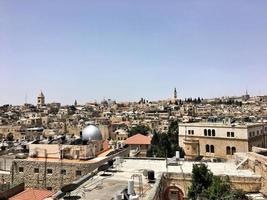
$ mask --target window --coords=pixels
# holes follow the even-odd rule
[[[48,188],[46,189],[51,191],[52,189],[52,187],[46,187]]]
[[[39,168],[34,168],[34,173],[39,173]]]
[[[227,132],[227,137],[230,137],[230,132]]]
[[[207,136],[207,129],[204,129],[204,136]]]
[[[24,172],[24,168],[22,167],[20,167],[18,168],[19,172]]]
[[[211,153],[214,153],[214,145],[211,145],[210,148]]]
[[[259,135],[259,130],[257,130],[257,135]]]
[[[52,169],[47,169],[47,174],[52,174]]]
[[[66,170],[64,169],[61,170],[61,175],[66,175]]]
[[[212,130],[208,129],[208,136],[211,136],[211,131]]]
[[[233,156],[236,151],[236,148],[234,147],[232,147],[232,154]]]
[[[206,146],[206,152],[210,152],[210,149],[208,143]]]
[[[215,131],[216,130],[212,129],[212,136],[215,136]]]
[[[231,150],[229,146],[227,146],[226,149],[226,154],[229,155],[231,154]]]
[[[194,134],[194,130],[188,130],[188,134],[194,135],[192,134]]]
[[[81,176],[81,171],[79,170],[76,171],[76,176]]]
[[[231,132],[231,137],[234,137],[234,132]]]

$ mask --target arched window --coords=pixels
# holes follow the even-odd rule
[[[214,153],[214,145],[211,145],[210,148],[210,152],[213,153]]]
[[[210,149],[208,143],[206,146],[206,152],[210,152]]]
[[[207,129],[204,129],[204,136],[207,136]]]
[[[229,155],[231,154],[231,150],[229,146],[227,146],[226,149],[226,154]]]
[[[232,147],[232,154],[233,156],[236,151],[236,148],[234,147]]]
[[[208,136],[211,136],[211,131],[212,130],[208,129]]]
[[[212,129],[212,136],[215,136],[215,131],[216,130]]]

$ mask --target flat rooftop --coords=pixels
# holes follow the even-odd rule
[[[107,172],[103,175],[103,172],[99,172],[99,173],[81,185],[75,190],[70,194],[73,196],[78,196],[82,199],[86,199],[103,200],[111,199],[115,197],[116,192],[120,192],[127,187],[127,183],[133,174],[137,174],[141,175],[142,179],[143,187],[143,199],[148,199],[149,194],[154,185],[148,182],[145,176],[143,176],[143,170],[154,170],[156,179],[160,177],[163,172],[167,172],[166,165],[166,161],[158,159],[138,159],[124,158],[120,164],[116,166],[111,170]],[[242,170],[236,169],[236,165],[232,162],[220,163],[210,163],[206,163],[208,167],[213,173],[215,175],[224,175],[244,177],[255,177],[259,178],[260,176],[256,175],[252,172],[248,170]],[[198,162],[180,161],[179,166],[168,166],[168,172],[173,173],[184,173],[188,174],[192,172],[193,164]],[[135,178],[135,190],[138,195],[138,186],[138,182]]]
[[[266,125],[266,123],[231,123],[225,122],[227,123],[219,122],[194,122],[192,123],[180,123],[179,126],[186,127],[184,126],[195,127],[226,127],[224,128],[230,127],[241,128],[245,128],[257,126],[262,125]]]
[[[85,164],[90,163],[96,163],[102,160],[107,158],[107,155],[113,151],[115,151],[112,149],[110,149],[100,154],[96,157],[89,160],[70,159],[66,159],[52,158],[45,158],[41,157],[37,158],[33,158],[29,157],[26,159],[24,160],[31,161],[41,161],[54,162],[71,163],[81,163]],[[22,158],[21,160],[23,160]]]

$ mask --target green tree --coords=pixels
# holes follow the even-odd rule
[[[246,194],[243,190],[237,189],[239,190],[233,190],[229,192],[231,193],[227,194],[229,195],[224,198],[227,200],[249,200],[251,199],[244,194]]]
[[[8,142],[9,141],[13,141],[14,139],[14,137],[12,133],[8,133],[6,138]]]
[[[177,144],[179,144],[178,139],[178,121],[172,121],[170,124],[169,128],[167,133],[159,133],[155,131],[153,132],[153,136],[151,142],[151,146],[149,150],[147,152],[147,156],[149,157],[153,156],[160,157],[171,157],[175,156],[175,152],[178,151],[180,151],[180,156],[182,157],[184,156],[184,152],[182,148]]]
[[[149,127],[148,127],[144,125],[136,125],[138,126],[134,126],[130,128],[129,132],[129,136],[132,136],[136,134],[148,135],[149,131],[150,131]]]
[[[213,177],[213,173],[209,170],[205,164],[201,163],[202,164],[195,164],[193,165],[192,176],[192,184],[188,191],[188,196],[190,199],[195,200],[200,196],[206,195],[205,194],[206,190],[211,186]]]
[[[233,190],[231,189],[230,180],[228,176],[224,177],[221,177],[213,176],[212,172],[208,169],[206,165],[201,163],[202,164],[195,164],[193,165],[192,176],[192,184],[188,191],[188,197],[193,200],[195,200],[201,197],[201,199],[214,200],[223,200],[221,199],[230,200],[250,200],[248,199],[250,198],[246,197],[244,190]]]
[[[220,177],[214,176],[212,180],[212,184],[211,185],[208,189],[207,191],[207,195],[208,199],[213,200],[223,199],[227,197],[230,193],[231,190],[229,178],[228,176],[223,178],[224,177]]]
[[[151,145],[159,145],[160,139],[160,138],[159,134],[155,131],[153,131],[153,136],[151,141]]]

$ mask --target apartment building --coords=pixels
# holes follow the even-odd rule
[[[246,123],[241,124],[233,123],[204,123],[185,123],[179,125],[179,145],[184,148],[185,154],[188,159],[193,159],[199,156],[209,157],[214,158],[223,158],[225,159],[232,158],[232,155],[236,152],[246,152],[251,151],[253,146],[267,148],[267,123]]]

